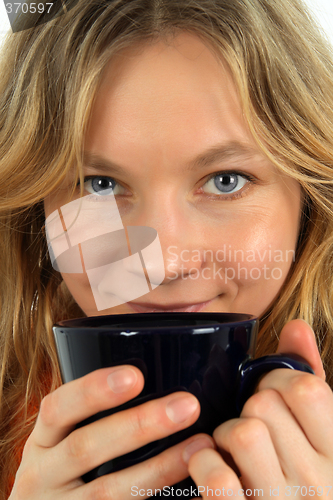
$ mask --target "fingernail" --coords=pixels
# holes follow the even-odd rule
[[[115,393],[120,393],[125,392],[132,388],[135,384],[137,380],[137,376],[135,371],[129,368],[119,368],[107,376],[107,382],[111,390]]]
[[[177,423],[181,423],[186,421],[197,409],[199,404],[197,400],[194,396],[190,395],[184,396],[178,396],[167,403],[166,409],[166,413],[168,417],[172,422]]]
[[[191,456],[198,451],[205,448],[209,448],[214,449],[214,446],[212,442],[207,438],[199,438],[192,442],[184,449],[183,454],[183,460],[187,463],[188,463]]]

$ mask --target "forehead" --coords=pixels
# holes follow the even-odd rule
[[[112,58],[107,67],[97,94],[88,131],[88,135],[102,129],[122,141],[147,142],[147,137],[154,139],[162,138],[165,145],[169,140],[174,144],[178,136],[180,144],[199,141],[204,148],[209,146],[203,142],[219,142],[223,140],[239,140],[253,142],[244,120],[238,93],[226,64],[209,45],[194,34],[182,33],[168,42],[163,40],[152,43],[144,43],[138,47],[127,48]],[[175,131],[175,123],[179,124]]]
[[[136,79],[137,89],[145,94],[148,81],[151,87],[158,83],[163,83],[163,90],[173,90],[176,86],[180,93],[187,94],[189,80],[192,80],[191,89],[211,88],[216,84],[215,77],[219,80],[219,88],[223,80],[228,76],[231,84],[230,72],[228,72],[227,65],[223,57],[219,57],[209,42],[194,34],[186,32],[181,32],[177,36],[149,41],[144,41],[135,46],[131,46],[120,51],[111,58],[105,72],[102,87],[107,88],[111,82],[121,85],[124,90],[130,88],[130,81]],[[162,89],[156,86],[155,91]]]

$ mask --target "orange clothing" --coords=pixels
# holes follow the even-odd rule
[[[25,440],[19,443],[15,451],[15,458],[18,470],[21,461],[24,448],[28,435]],[[28,417],[39,413],[40,401],[37,401],[36,397],[28,406],[27,415]],[[52,382],[51,376],[49,375],[44,378],[43,384],[47,392],[49,392]],[[14,484],[15,480],[15,476],[10,475],[8,479],[8,496],[9,496]]]

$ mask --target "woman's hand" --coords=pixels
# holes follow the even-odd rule
[[[267,499],[272,497],[300,499],[313,498],[333,499],[333,394],[330,388],[325,382],[325,376],[312,329],[304,321],[295,320],[288,323],[282,330],[278,352],[296,353],[306,359],[315,371],[316,375],[285,369],[277,369],[267,374],[261,381],[255,394],[247,401],[239,418],[224,423],[216,429],[213,436],[221,453],[227,461],[215,450],[202,450],[192,456],[189,462],[189,471],[197,486],[201,486],[201,493],[204,499],[220,498],[224,496],[247,496],[251,498],[261,497]],[[235,463],[230,467],[226,462]]]
[[[124,366],[98,370],[86,376],[63,385],[43,399],[35,427],[28,439],[24,449],[22,459],[9,500],[84,500],[129,499],[133,498],[131,486],[146,490],[171,485],[187,477],[188,472],[185,460],[195,451],[205,446],[213,447],[213,439],[204,435],[197,435],[138,465],[104,476],[85,484],[80,477],[97,466],[111,459],[129,452],[151,442],[174,433],[189,426],[195,422],[200,412],[199,404],[196,398],[190,394],[178,392],[167,396],[115,414],[83,427],[73,430],[75,425],[98,412],[121,405],[139,394],[144,386],[143,374],[133,366]]]

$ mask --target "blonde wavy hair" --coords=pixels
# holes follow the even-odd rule
[[[107,63],[116,52],[139,42],[150,42],[185,30],[195,33],[228,63],[239,92],[246,120],[258,145],[277,167],[301,183],[303,195],[303,211],[295,261],[278,296],[260,319],[258,355],[275,351],[278,341],[278,335],[285,323],[293,318],[302,318],[312,326],[316,334],[328,381],[332,386],[333,320],[333,69],[331,48],[300,0],[79,0],[73,0],[70,11],[52,21],[8,36],[2,49],[0,64],[0,269],[1,276],[0,359],[1,372],[0,395],[0,499],[8,497],[8,477],[15,474],[19,461],[18,451],[33,428],[41,398],[61,384],[51,326],[56,320],[83,315],[50,263],[44,233],[43,198],[58,187],[72,168],[82,179],[82,143],[95,96]]]

